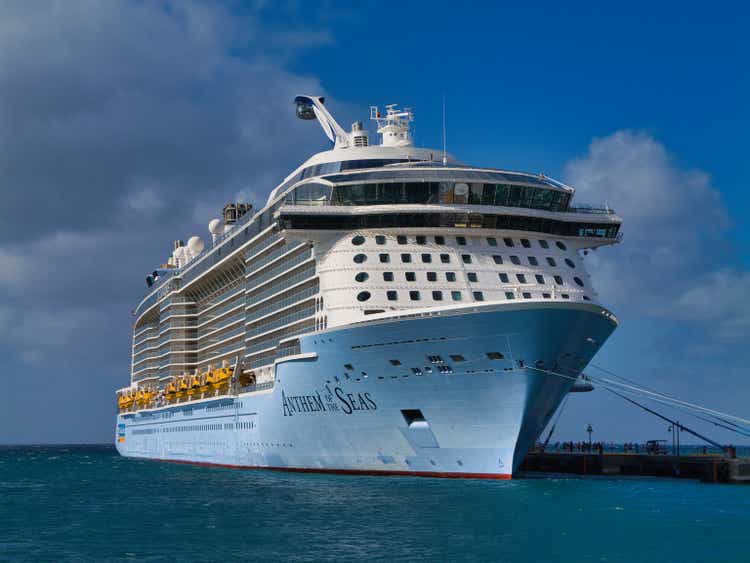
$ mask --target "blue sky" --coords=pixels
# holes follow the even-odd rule
[[[467,163],[547,173],[576,185],[578,201],[609,202],[624,218],[624,244],[596,252],[589,264],[597,288],[623,323],[594,362],[650,386],[739,415],[750,415],[747,408],[750,313],[748,158],[750,136],[747,10],[742,4],[630,3],[626,5],[542,3],[353,3],[349,2],[157,3],[92,1],[70,4],[9,2],[0,7],[0,165],[4,205],[0,212],[0,372],[7,387],[0,400],[0,442],[110,441],[114,412],[113,389],[128,383],[130,310],[144,290],[141,275],[164,257],[172,240],[200,232],[226,201],[245,197],[259,206],[275,183],[308,155],[326,147],[316,127],[293,118],[291,99],[297,93],[324,94],[341,122],[366,118],[368,106],[395,102],[415,107],[417,144],[441,147],[441,97],[447,96],[448,150]],[[561,420],[559,438],[582,439],[590,421],[599,439],[620,440],[666,437],[665,425],[600,391],[571,398]],[[726,443],[738,437],[695,425]]]

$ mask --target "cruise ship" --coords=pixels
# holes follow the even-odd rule
[[[262,209],[240,201],[226,205],[220,218],[211,220],[206,242],[199,236],[175,242],[170,257],[147,277],[148,291],[133,312],[131,385],[117,391],[116,448],[122,456],[198,464],[316,472],[510,479],[566,395],[582,388],[583,370],[619,323],[600,301],[585,267],[588,252],[621,241],[621,218],[606,206],[573,205],[574,188],[544,175],[465,165],[442,150],[414,147],[411,130],[413,112],[393,105],[369,110],[379,138],[374,142],[360,121],[345,131],[333,117],[320,96],[298,96],[295,100],[297,117],[318,122],[331,143],[330,149],[313,155],[271,191]]]

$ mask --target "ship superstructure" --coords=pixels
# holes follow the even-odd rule
[[[412,112],[388,105],[385,112],[370,108],[382,143],[374,145],[359,121],[347,132],[335,121],[320,97],[300,96],[295,100],[299,118],[317,119],[333,147],[310,158],[272,191],[265,206],[257,211],[244,202],[226,205],[222,218],[211,221],[209,244],[194,236],[185,246],[178,240],[169,261],[149,276],[150,291],[135,309],[131,386],[118,391],[117,449],[124,455],[178,461],[299,470],[398,473],[424,475],[508,477],[516,468],[582,370],[617,325],[615,317],[599,303],[582,256],[591,249],[619,241],[621,219],[608,207],[572,206],[573,188],[545,176],[463,165],[442,151],[413,147],[410,131]],[[570,374],[569,380],[548,376],[545,370]]]

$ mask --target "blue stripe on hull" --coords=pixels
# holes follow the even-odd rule
[[[552,306],[486,307],[461,314],[362,324],[301,338],[302,357],[278,364],[274,389],[196,405],[182,404],[146,414],[119,416],[117,422],[126,424],[126,441],[115,443],[121,455],[222,465],[326,471],[411,474],[504,476],[515,471],[573,383],[529,368],[535,365],[570,374],[580,372],[617,325],[598,306],[556,304]],[[487,353],[502,353],[503,359],[490,359]],[[430,357],[440,356],[442,363],[430,363]],[[418,411],[424,420],[414,420]]]

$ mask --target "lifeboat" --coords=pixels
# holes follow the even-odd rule
[[[205,396],[205,394],[209,392],[211,388],[211,380],[210,378],[211,372],[207,372],[202,374],[200,378],[200,391],[201,395]]]
[[[187,378],[183,377],[179,379],[177,386],[176,398],[181,398],[185,396],[188,389],[188,383]]]
[[[215,389],[220,389],[228,384],[229,380],[231,377],[231,371],[228,367],[223,367],[213,371],[214,380],[212,383],[212,387]]]
[[[187,395],[191,397],[197,393],[198,393],[201,386],[200,378],[196,374],[191,378],[187,378],[191,380],[190,381],[189,387],[187,391]]]
[[[167,401],[173,401],[176,397],[177,391],[177,387],[176,382],[172,381],[168,383],[164,390],[164,395]]]

